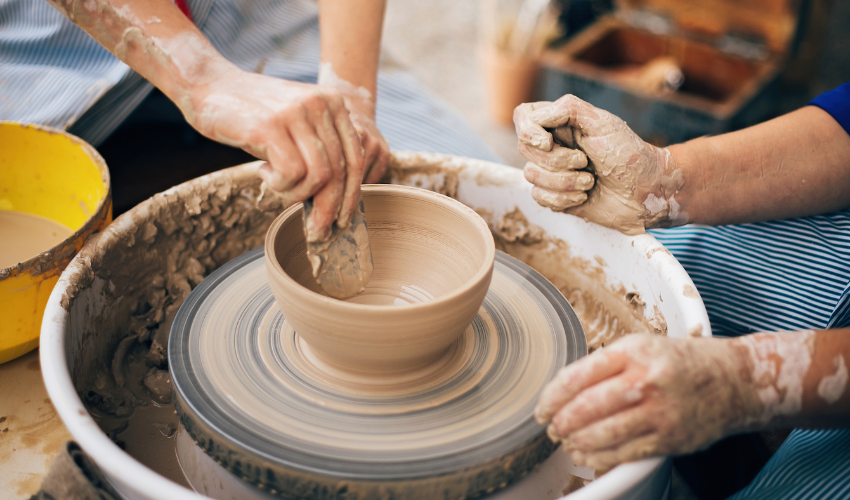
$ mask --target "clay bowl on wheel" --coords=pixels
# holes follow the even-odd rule
[[[303,232],[301,204],[290,207],[272,223],[265,240],[266,264],[271,288],[284,316],[317,358],[338,368],[366,372],[401,372],[419,369],[440,357],[465,330],[483,302],[491,281],[495,255],[494,239],[487,224],[475,211],[453,199],[424,189],[393,185],[369,185],[362,190],[374,266],[373,274],[364,292],[343,302],[324,295],[312,275]]]

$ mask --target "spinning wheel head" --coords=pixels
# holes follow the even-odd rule
[[[202,282],[183,304],[172,327],[169,352],[176,405],[182,425],[203,450],[232,473],[284,498],[362,499],[387,496],[417,499],[476,497],[512,482],[546,458],[554,447],[532,415],[540,391],[561,367],[586,353],[586,341],[577,317],[557,289],[532,269],[502,253],[497,254],[491,286],[476,315],[457,340],[431,364],[399,374],[354,373],[340,369],[314,355],[277,306],[266,276],[261,248],[229,262]]]

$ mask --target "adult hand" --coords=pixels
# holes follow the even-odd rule
[[[383,177],[389,164],[390,153],[389,144],[378,129],[375,120],[375,104],[372,98],[364,95],[348,93],[341,88],[345,104],[349,110],[352,122],[359,136],[363,147],[364,161],[364,172],[363,183],[368,184],[379,183]]]
[[[334,71],[330,62],[321,63],[318,80],[319,84],[330,86],[338,90],[342,94],[346,107],[350,110],[351,119],[357,131],[363,146],[364,160],[364,183],[378,183],[382,179],[389,162],[389,145],[378,129],[375,120],[375,100],[371,92],[367,88],[357,86],[339,77]]]
[[[653,146],[643,141],[620,119],[612,114],[591,105],[572,95],[566,95],[556,101],[523,104],[516,108],[514,118],[521,154],[529,161],[524,170],[526,179],[535,185],[532,194],[537,202],[556,211],[563,211],[629,234],[638,234],[650,227],[662,227],[686,223],[687,219],[674,197],[683,184],[682,176],[668,150]]]
[[[188,121],[202,134],[214,140],[242,148],[266,162],[260,169],[260,175],[274,191],[278,192],[287,206],[313,197],[314,209],[306,224],[307,240],[322,241],[329,237],[333,223],[346,228],[360,199],[360,187],[364,172],[363,152],[357,130],[344,103],[342,94],[332,87],[298,83],[242,71],[233,66],[205,85],[194,89],[182,107]]]
[[[748,349],[728,340],[691,338],[677,339],[634,333],[562,369],[543,390],[535,415],[539,422],[548,425],[547,432],[553,440],[562,442],[565,449],[571,451],[575,464],[606,470],[618,464],[651,456],[693,452],[726,435],[742,430],[762,415],[763,404],[750,383]]]

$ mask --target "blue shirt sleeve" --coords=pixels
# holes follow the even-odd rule
[[[833,90],[825,92],[819,95],[809,103],[822,109],[831,115],[844,129],[850,135],[850,83],[846,83]]]

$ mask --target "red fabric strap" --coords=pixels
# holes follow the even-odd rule
[[[190,21],[194,22],[192,15],[186,0],[174,0],[175,4],[179,9]]]

